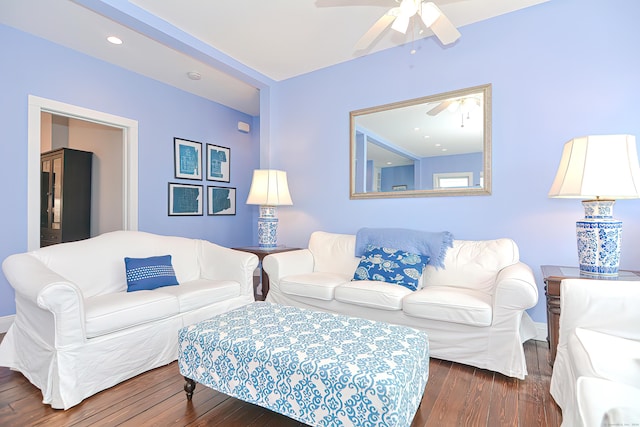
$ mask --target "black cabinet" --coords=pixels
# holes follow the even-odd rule
[[[91,195],[91,185],[92,153],[68,148],[63,148],[41,154],[41,216],[41,247],[59,243],[85,239],[90,237]]]

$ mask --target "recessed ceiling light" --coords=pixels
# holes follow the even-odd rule
[[[426,139],[430,138],[430,135],[424,135],[425,140]]]
[[[414,131],[418,131],[421,129],[419,127],[415,127],[414,130]]]
[[[115,36],[110,36],[106,39],[111,43],[116,45],[120,45],[124,42],[121,39]]]
[[[190,71],[192,72],[188,72],[187,75],[191,80],[200,80],[201,78],[201,74],[195,71]]]

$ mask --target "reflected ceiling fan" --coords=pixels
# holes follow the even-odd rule
[[[434,116],[446,110],[452,113],[459,111],[463,114],[469,114],[471,110],[475,107],[479,107],[481,102],[477,97],[472,96],[470,97],[466,97],[453,99],[449,99],[441,102],[433,108],[426,112],[427,115]]]
[[[461,35],[460,33],[452,23],[434,3],[422,0],[395,0],[399,5],[388,10],[360,39],[355,46],[355,50],[363,50],[369,47],[382,33],[390,25],[392,29],[401,33],[405,34],[413,17],[419,19],[426,27],[430,29],[443,45],[447,45],[456,41]]]

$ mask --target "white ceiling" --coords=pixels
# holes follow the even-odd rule
[[[405,36],[389,30],[366,52],[354,52],[353,46],[372,24],[391,7],[396,5],[396,0],[179,0],[1,0],[0,5],[0,23],[14,27],[241,111],[255,116],[259,114],[259,89],[272,83],[306,73],[410,41],[412,34]],[[457,43],[464,43],[463,26],[550,0],[434,0],[463,35]],[[122,46],[115,46],[104,41],[108,35],[118,35],[124,42]],[[196,71],[202,75],[202,80],[194,81],[187,78],[188,71]],[[414,37],[432,36],[428,32]]]

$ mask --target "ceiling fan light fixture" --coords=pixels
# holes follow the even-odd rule
[[[411,17],[417,13],[421,2],[421,0],[402,0],[400,7],[400,15],[402,16]]]
[[[422,4],[420,15],[425,26],[431,27],[433,24],[442,14],[441,10],[432,2],[427,2]]]
[[[461,35],[460,33],[438,6],[431,2],[426,2],[423,0],[394,0],[400,5],[391,8],[372,25],[369,29],[358,41],[355,46],[356,50],[368,49],[370,45],[378,40],[386,29],[390,27],[395,31],[406,34],[410,24],[414,16],[418,15],[425,25],[444,46],[455,42]],[[418,25],[419,29],[423,25]],[[415,53],[414,48],[411,53]]]
[[[405,34],[408,28],[409,22],[411,18],[418,12],[419,0],[402,0],[402,1],[398,9],[399,9],[398,15],[393,22],[391,28],[396,31]]]
[[[462,100],[460,107],[463,114],[467,114],[468,115],[477,106],[476,101],[472,98],[466,98]]]
[[[459,100],[455,100],[448,105],[447,110],[452,113],[455,112],[456,112],[460,105],[461,104]]]

